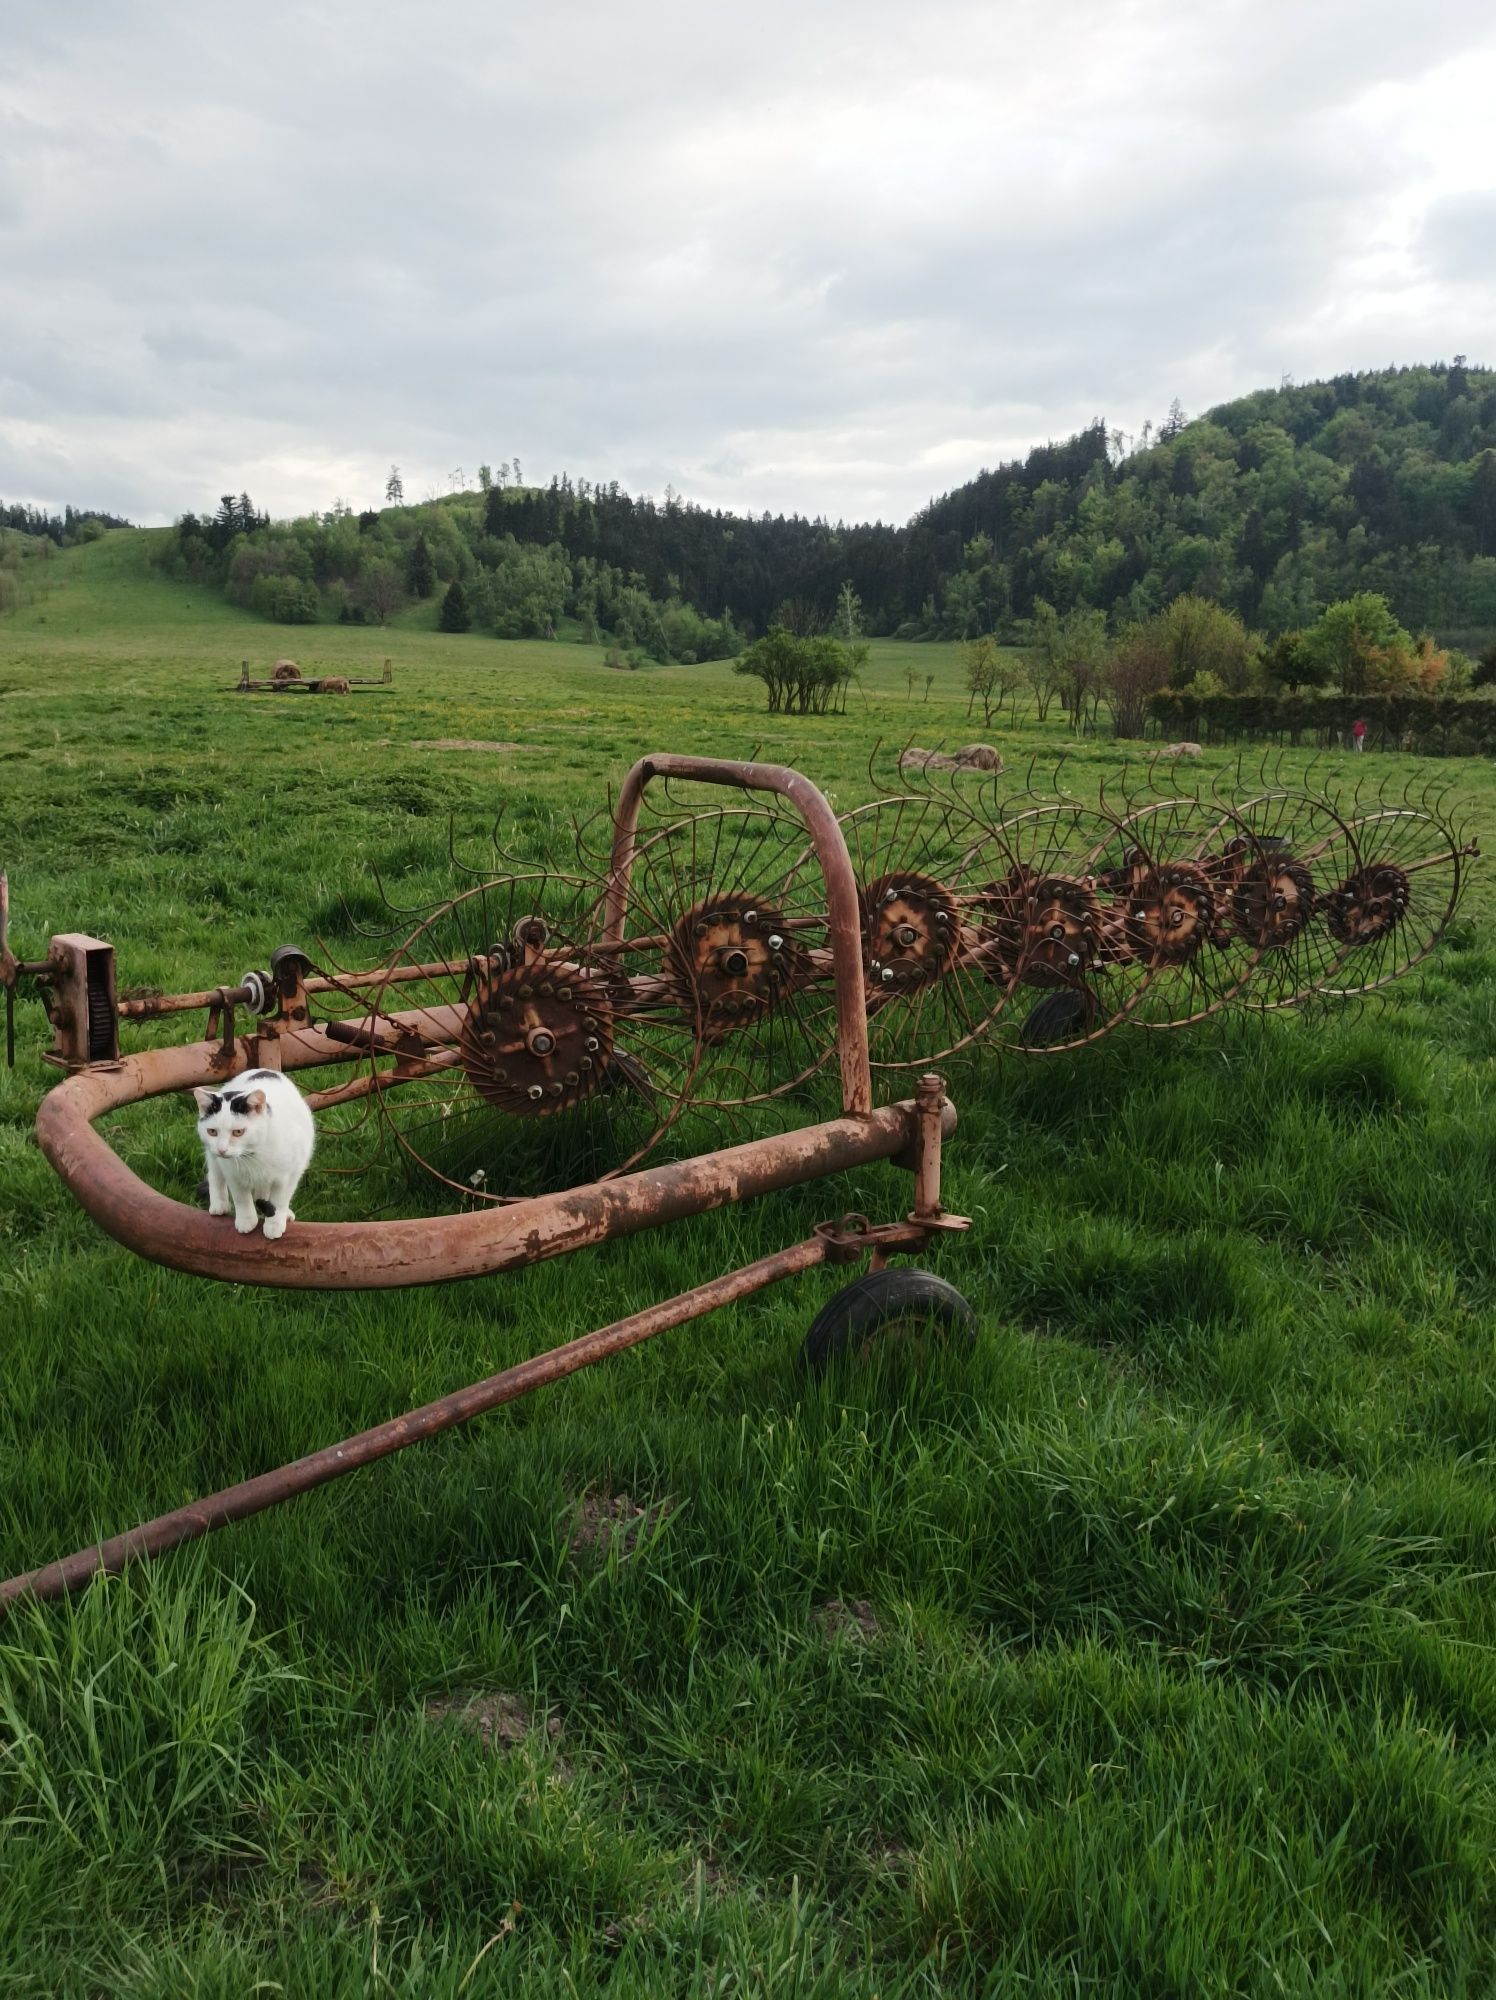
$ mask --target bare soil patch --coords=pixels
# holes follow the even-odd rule
[[[570,1551],[575,1558],[605,1559],[610,1549],[616,1547],[622,1559],[634,1552],[641,1538],[651,1533],[673,1510],[673,1503],[667,1499],[644,1503],[637,1502],[627,1493],[614,1495],[591,1493],[582,1498],[570,1542]]]
[[[478,1738],[485,1749],[509,1755],[527,1740],[534,1726],[529,1710],[517,1696],[498,1690],[458,1691],[428,1699],[423,1712],[428,1722],[453,1725]],[[551,1710],[546,1716],[544,1726],[547,1737],[553,1741],[561,1735],[562,1725],[560,1715]]]
[[[844,1601],[833,1597],[818,1607],[813,1614],[813,1620],[821,1634],[829,1642],[845,1635],[859,1643],[867,1643],[878,1637],[882,1629],[870,1603],[865,1600]]]

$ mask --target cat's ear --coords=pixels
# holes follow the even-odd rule
[[[239,1101],[244,1110],[251,1114],[258,1114],[266,1109],[266,1094],[261,1088],[245,1094]]]
[[[193,1093],[201,1117],[208,1117],[220,1107],[221,1097],[219,1093],[201,1087],[195,1089]]]

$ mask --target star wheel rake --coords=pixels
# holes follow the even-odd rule
[[[986,827],[967,801],[932,791],[896,793],[840,815],[856,882],[871,1060],[875,1071],[911,1072],[969,1049],[986,1033],[1008,995],[990,975],[982,928]],[[809,870],[814,858],[807,851],[801,865]]]
[[[54,1063],[68,1073],[38,1110],[37,1145],[93,1218],[129,1250],[202,1278],[294,1289],[381,1289],[495,1274],[823,1178],[888,1162],[912,1174],[912,1207],[888,1222],[844,1214],[790,1244],[361,1433],[0,1584],[0,1603],[58,1593],[289,1498],[799,1272],[872,1258],[853,1301],[864,1334],[930,1310],[930,1289],[883,1265],[968,1225],[940,1205],[941,1146],[955,1119],[934,1060],[991,1046],[1030,1053],[1082,1048],[1116,1028],[1178,1029],[1229,1006],[1275,1009],[1375,990],[1420,961],[1448,923],[1476,848],[1439,797],[1330,796],[1275,781],[1195,797],[1125,780],[1093,805],[1064,794],[910,791],[843,813],[790,768],[662,754],[639,761],[625,780],[602,847],[584,830],[571,872],[509,860],[425,907],[391,914],[378,965],[349,972],[284,945],[264,969],[192,994],[117,993],[112,946],[77,932],[52,937],[45,959],[23,962],[9,949],[7,884],[0,875],[0,982],[32,981],[47,993]],[[143,1180],[105,1138],[131,1106],[211,1086],[259,1066],[326,1079],[304,1093],[322,1121],[380,1133],[413,1172],[404,1211],[329,1222],[301,1214],[274,1240],[238,1229]],[[202,1039],[121,1051],[121,1028],[197,1012],[208,1017]],[[751,805],[683,806],[669,786],[720,786],[755,796]],[[805,1091],[835,1059],[841,1114],[810,1110]],[[720,1130],[757,1108],[776,1129],[723,1145]],[[811,1359],[826,1326],[848,1312],[845,1295],[812,1328]]]
[[[1451,921],[1463,892],[1468,865],[1479,850],[1452,805],[1449,792],[1430,790],[1415,801],[1407,796],[1398,802],[1353,800],[1347,810],[1347,827],[1354,841],[1354,865],[1330,875],[1322,901],[1323,921],[1340,954],[1319,990],[1334,999],[1378,991],[1427,957]]]
[[[972,901],[970,961],[992,994],[987,1037],[998,1047],[1025,1051],[1080,1045],[1110,1030],[1126,996],[1104,949],[1102,925],[1104,906],[1093,879],[1092,857],[1111,831],[1106,813],[1069,799],[1040,799],[1031,792],[1004,803],[991,815],[971,858],[980,882]]]
[[[666,791],[664,814],[652,814],[634,834],[625,865],[611,864],[593,914],[589,950],[611,969],[611,990],[619,1019],[646,1029],[672,1056],[697,1111],[729,1112],[794,1093],[824,1067],[836,1048],[837,1019],[824,880],[798,865],[804,846],[804,824],[773,798],[763,805],[683,807]]]
[[[408,1166],[471,1204],[504,1204],[579,1178],[603,1179],[632,1167],[683,1114],[694,1067],[693,1044],[638,1006],[614,964],[592,951],[589,932],[595,888],[579,879],[537,874],[504,877],[468,888],[425,914],[401,943],[368,999],[367,1019],[357,1032],[367,1064],[361,1086],[373,1100],[383,1133]]]

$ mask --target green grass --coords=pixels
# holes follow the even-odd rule
[[[794,1353],[834,1274],[780,1288],[65,1605],[25,1608],[0,1629],[0,1994],[185,1994],[1481,1994],[1496,1987],[1496,1485],[1496,976],[1482,877],[1452,941],[1376,1010],[1217,1024],[1161,1042],[1119,1034],[1073,1060],[981,1063],[954,1079],[962,1124],[947,1153],[947,1200],[976,1226],[931,1259],[978,1307],[981,1338],[917,1373],[895,1356],[807,1387]],[[646,748],[765,754],[797,763],[848,806],[866,795],[873,745],[970,739],[953,649],[882,646],[848,718],[777,721],[723,665],[612,673],[598,651],[393,629],[280,631],[148,574],[140,534],[64,554],[0,632],[0,842],[23,956],[66,927],[114,937],[124,984],[207,985],[332,922],[373,861],[391,887],[440,877],[450,813],[475,836],[507,798],[519,843],[540,852]],[[15,1073],[0,1072],[0,1570],[9,1573],[357,1429],[791,1240],[840,1208],[900,1213],[908,1181],[882,1168],[498,1279],[404,1295],[270,1294],[198,1282],[133,1259],[94,1230],[39,1159],[29,1129],[50,1073],[30,1006]],[[395,670],[393,690],[325,701],[233,696],[238,669],[286,653],[336,672]],[[167,1104],[113,1135],[141,1167],[176,1185],[195,1171],[189,1115]],[[504,1692],[534,1724],[507,1755],[427,1709],[442,1698]],[[573,1551],[583,1498],[621,1493],[655,1509],[637,1543]],[[1492,772],[1451,763],[1480,832],[1496,829]],[[1066,746],[1030,720],[998,739],[1019,769]],[[308,1207],[353,1216],[369,1189],[321,1178]],[[1117,761],[1106,744],[1081,745],[1067,769],[1077,791]],[[870,1606],[872,1631],[827,1629],[829,1599]],[[517,743],[502,753],[414,750],[436,737]]]

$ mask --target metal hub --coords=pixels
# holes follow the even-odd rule
[[[1254,947],[1275,950],[1287,948],[1304,932],[1314,913],[1317,894],[1309,868],[1289,855],[1276,855],[1244,867],[1230,897],[1231,924],[1239,936]]]
[[[604,1081],[613,1050],[613,1008],[598,974],[562,957],[541,954],[524,963],[507,965],[495,959],[481,961],[458,1041],[463,1069],[474,1088],[493,1108],[516,1115],[539,1116],[568,1108],[596,1091]]]
[[[1361,946],[1376,942],[1396,929],[1406,915],[1410,897],[1410,883],[1405,871],[1389,862],[1362,868],[1341,884],[1326,900],[1326,922],[1333,935],[1346,945]]]
[[[905,871],[878,877],[862,889],[865,946],[870,997],[874,1001],[935,982],[950,969],[960,943],[959,907],[953,894],[938,879]]]
[[[1021,977],[1027,983],[1040,986],[1073,985],[1083,980],[1097,954],[1102,926],[1102,907],[1088,881],[1057,874],[1034,881],[1026,901],[1025,951]]]
[[[673,926],[664,966],[703,1043],[716,1044],[731,1032],[765,1016],[791,991],[808,980],[812,970],[807,953],[793,936],[782,913],[764,902],[726,896],[701,902]]]
[[[1102,952],[1103,908],[1089,879],[1062,875],[1041,876],[1020,865],[1001,883],[990,883],[980,894],[989,913],[984,929],[988,975],[1003,984],[1016,979],[1038,987],[1074,986],[1081,983]]]
[[[1132,955],[1147,965],[1160,966],[1184,964],[1194,958],[1211,937],[1215,911],[1215,896],[1205,871],[1193,863],[1181,862],[1146,871],[1131,885],[1124,923],[1125,936]]]

